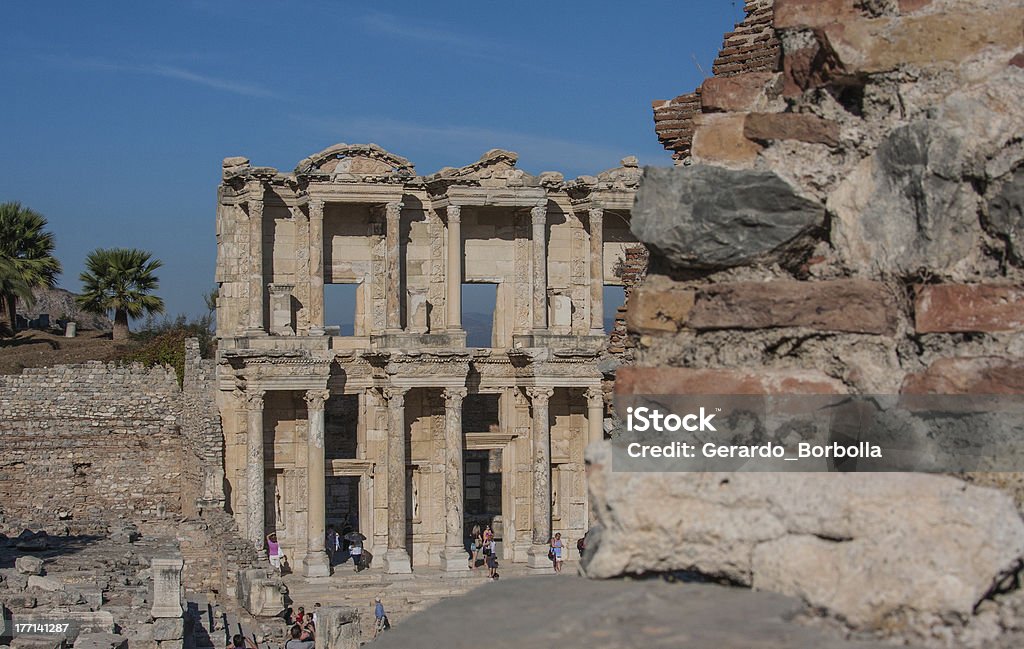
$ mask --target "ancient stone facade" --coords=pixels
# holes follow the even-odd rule
[[[410,162],[375,145],[336,145],[302,160],[291,174],[252,165],[244,158],[226,158],[217,200],[219,405],[224,428],[227,504],[255,548],[264,553],[264,535],[275,531],[293,568],[311,576],[327,574],[324,527],[348,521],[367,537],[366,546],[390,572],[407,572],[415,565],[440,565],[451,570],[466,569],[465,534],[472,523],[491,523],[504,559],[546,566],[547,538],[557,530],[571,544],[588,528],[583,451],[589,440],[602,439],[605,407],[599,361],[607,346],[603,323],[603,288],[619,284],[626,248],[636,243],[629,231],[630,211],[640,174],[635,158],[625,158],[619,168],[569,181],[553,171],[533,176],[516,168],[516,154],[494,149],[473,164],[421,176]],[[464,282],[497,285],[491,344],[484,348],[467,348],[461,297]],[[325,284],[356,285],[353,335],[345,335],[325,321]]]

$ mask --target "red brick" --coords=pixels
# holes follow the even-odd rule
[[[744,125],[744,136],[751,140],[764,143],[776,140],[793,140],[811,143],[818,143],[833,147],[839,145],[839,123],[810,114],[790,113],[751,113],[747,118]]]
[[[896,331],[897,309],[895,298],[884,284],[865,280],[835,280],[818,282],[785,281],[720,283],[701,289],[687,323],[688,327],[700,330],[729,329],[757,329],[787,327],[802,327],[825,331],[877,334],[892,334]]]
[[[911,395],[942,394],[1011,395],[1024,394],[1024,359],[1010,359],[998,357],[965,357],[961,358],[947,358],[936,360],[924,372],[906,375],[900,392]]]
[[[835,394],[844,394],[848,391],[841,382],[815,370],[698,369],[686,368],[625,366],[618,369],[616,374],[615,391],[617,395],[667,394],[746,395]]]
[[[988,284],[943,284],[917,287],[915,304],[915,330],[920,333],[987,332],[1008,332],[1024,330],[1024,286]]]
[[[745,111],[753,109],[759,100],[767,98],[769,88],[778,75],[767,72],[754,72],[722,78],[713,77],[706,80],[702,86],[702,106],[704,111],[709,112],[720,111],[724,112]]]

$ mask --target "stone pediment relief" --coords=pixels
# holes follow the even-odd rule
[[[581,176],[569,182],[566,187],[574,197],[587,194],[596,191],[617,191],[626,192],[635,191],[639,186],[640,179],[643,173],[635,156],[627,156],[621,160],[620,166],[602,172],[596,176]]]
[[[500,149],[490,149],[477,162],[458,168],[446,167],[426,178],[427,184],[440,185],[463,185],[487,187],[532,187],[539,186],[539,179],[515,167],[518,157],[516,153]]]
[[[334,182],[405,182],[415,177],[414,165],[407,159],[389,152],[376,144],[356,144],[352,145],[339,143],[300,161],[295,170],[296,175],[304,175]]]

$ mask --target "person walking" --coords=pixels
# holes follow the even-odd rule
[[[550,541],[550,548],[549,555],[553,562],[554,571],[559,574],[561,571],[563,559],[563,544],[560,533],[556,533],[554,537]]]
[[[282,555],[276,532],[273,532],[266,536],[267,541],[268,555],[269,560],[273,568],[280,574],[282,573],[281,561]]]
[[[390,624],[380,597],[376,597],[375,600],[375,621],[373,638],[376,638],[378,634],[386,630],[390,629]]]
[[[481,552],[483,545],[483,539],[480,526],[475,524],[472,529],[472,535],[470,553],[470,567],[472,570],[476,570],[478,557]]]
[[[350,542],[349,552],[354,565],[354,572],[360,572],[362,568],[362,559],[363,551],[362,542],[358,540],[354,540]]]
[[[329,566],[333,568],[337,555],[341,548],[339,534],[332,524],[327,527],[325,544],[329,559]]]

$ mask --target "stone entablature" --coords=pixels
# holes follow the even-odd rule
[[[390,572],[407,572],[418,564],[467,569],[463,538],[471,522],[466,498],[481,499],[481,452],[488,456],[486,474],[500,474],[500,495],[490,494],[485,514],[500,534],[503,558],[546,567],[546,538],[555,530],[571,543],[586,531],[588,518],[583,457],[586,443],[602,438],[605,407],[599,361],[605,351],[603,286],[623,284],[618,273],[634,240],[629,231],[630,211],[641,173],[636,159],[628,156],[617,169],[568,181],[553,171],[534,176],[516,168],[517,154],[495,148],[470,165],[420,177],[409,161],[373,145],[338,144],[302,160],[292,174],[250,165],[246,158],[225,159],[218,209],[218,296],[219,402],[224,429],[228,504],[255,549],[264,553],[264,535],[275,530],[292,565],[309,576],[326,575],[324,528],[347,515],[367,538],[366,545]],[[462,323],[462,283],[497,284],[491,346],[469,349]],[[324,284],[357,284],[353,335],[341,336],[324,319]]]

